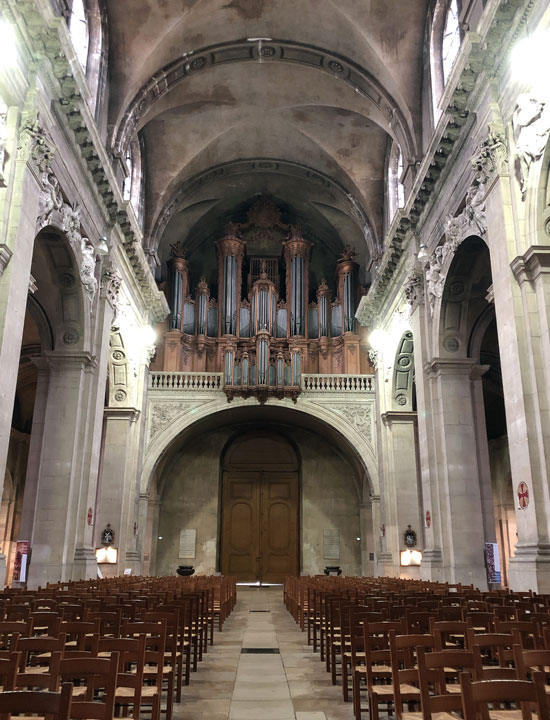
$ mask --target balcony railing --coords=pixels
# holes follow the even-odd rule
[[[374,375],[348,374],[302,374],[302,389],[304,392],[341,393],[350,393],[373,392],[375,388],[374,379]]]
[[[152,390],[173,390],[210,392],[223,391],[224,387],[223,373],[194,372],[161,372],[153,371],[149,373],[148,387]],[[371,393],[375,391],[374,375],[348,374],[301,374],[301,386],[302,392],[334,393]]]
[[[191,372],[158,372],[154,371],[149,373],[149,377],[148,388],[154,390],[178,390],[201,391],[223,391],[223,373]]]

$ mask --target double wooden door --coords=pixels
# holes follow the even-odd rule
[[[245,470],[241,471],[225,470],[223,480],[223,500],[221,565],[223,573],[236,577],[240,581],[282,583],[287,575],[298,575],[298,473],[294,471],[263,470],[259,471]]]

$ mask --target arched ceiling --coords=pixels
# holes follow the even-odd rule
[[[348,242],[358,251],[360,263],[367,267],[379,252],[383,235],[385,163],[389,144],[396,139],[407,161],[414,162],[418,154],[421,110],[422,51],[428,0],[299,0],[106,0],[109,30],[109,125],[113,150],[118,153],[139,132],[145,149],[145,243],[164,259],[170,243],[179,240],[193,244],[204,238],[211,239],[247,200],[263,192],[278,198],[306,231],[336,253]],[[278,166],[260,167],[266,158]],[[254,172],[243,171],[247,161]],[[318,178],[330,178],[327,186]]]

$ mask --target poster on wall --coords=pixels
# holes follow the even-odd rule
[[[22,582],[20,583],[26,582],[27,569],[27,565],[29,553],[29,541],[17,541],[16,546],[16,550],[14,564],[13,581]]]
[[[195,558],[196,554],[196,529],[182,529],[180,532],[179,555],[179,559],[190,558]]]
[[[501,584],[501,573],[499,552],[497,543],[485,543],[485,561],[487,572],[487,579],[488,583]]]

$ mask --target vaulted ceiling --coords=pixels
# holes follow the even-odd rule
[[[215,235],[259,193],[270,193],[284,210],[286,222],[300,222],[306,233],[333,252],[351,242],[364,268],[376,254],[382,239],[385,165],[390,139],[398,141],[406,161],[413,161],[419,155],[423,51],[428,0],[241,0],[107,0],[109,39],[109,124],[114,151],[120,152],[139,133],[143,141],[146,168],[145,241],[165,258],[169,243],[179,239],[191,243]]]

